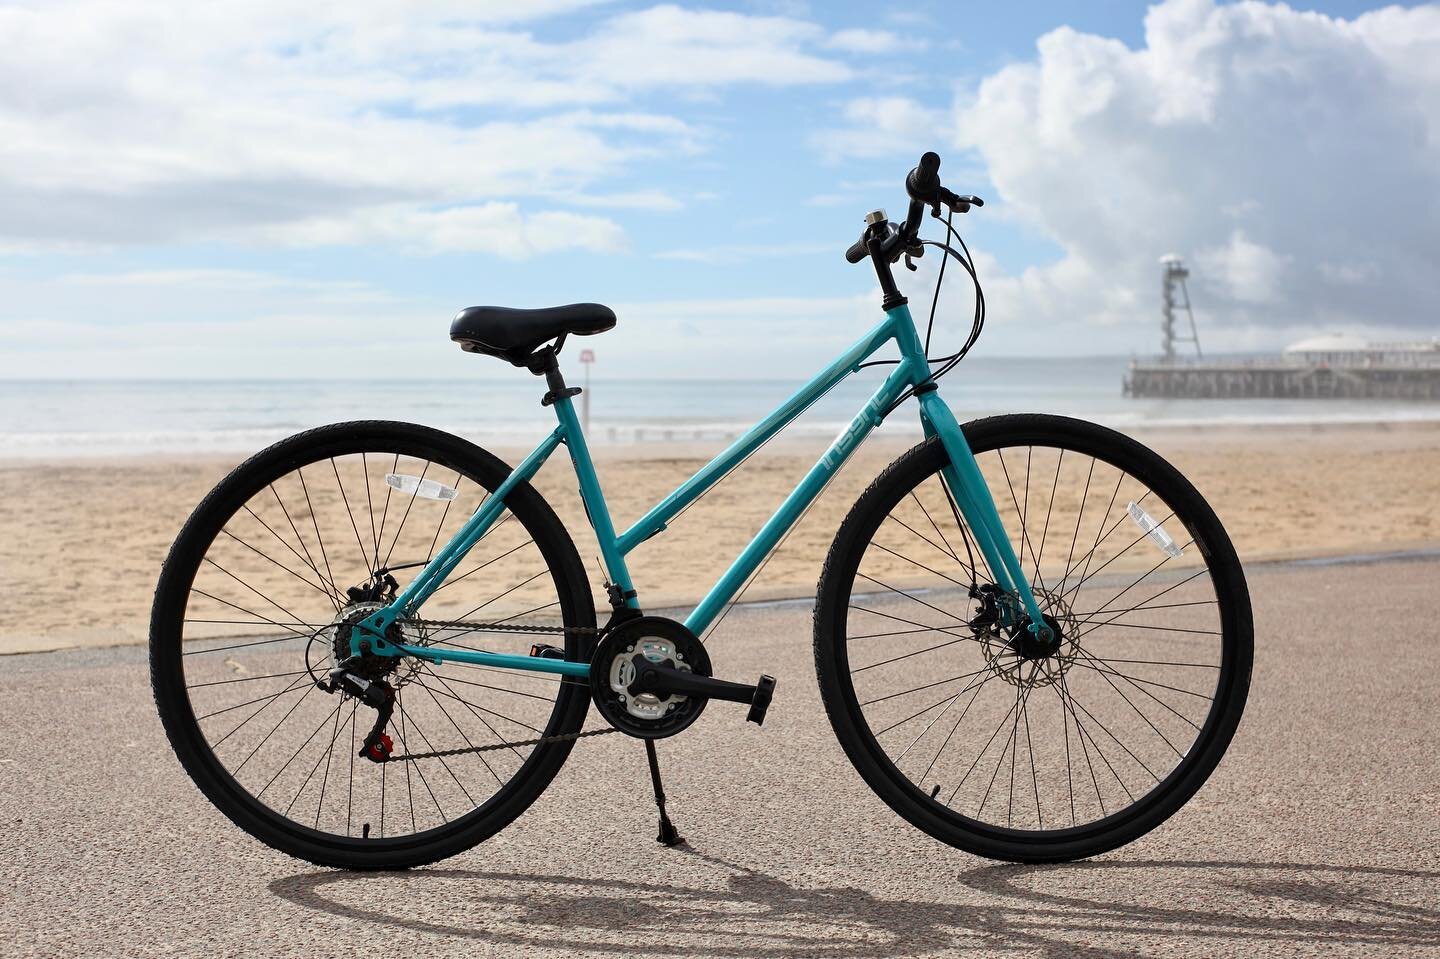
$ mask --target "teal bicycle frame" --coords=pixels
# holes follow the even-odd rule
[[[351,636],[351,655],[359,655],[361,641],[379,655],[414,656],[436,664],[448,661],[588,678],[590,663],[470,650],[458,650],[389,642],[382,637],[396,620],[416,616],[421,606],[499,518],[511,489],[530,480],[560,445],[567,447],[608,576],[628,606],[639,608],[625,556],[646,540],[666,529],[667,523],[890,341],[898,344],[899,364],[683,622],[698,637],[736,595],[861,443],[909,389],[927,386],[917,396],[924,434],[939,439],[950,459],[942,475],[999,587],[1005,595],[1018,600],[1035,631],[1045,622],[961,427],[930,378],[930,368],[908,307],[903,302],[886,312],[885,319],[766,418],[743,435],[623,533],[617,534],[579,421],[569,396],[554,400],[559,426],[510,473],[450,540],[390,604],[358,623]]]

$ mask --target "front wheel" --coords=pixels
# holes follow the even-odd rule
[[[1160,456],[1119,433],[1082,421],[1047,415],[1011,415],[978,420],[963,427],[1042,612],[1060,629],[1060,643],[1041,647],[1025,629],[997,622],[995,580],[941,473],[949,459],[937,439],[920,444],[890,466],[856,502],[834,541],[818,586],[814,648],[820,687],[831,722],[850,761],[879,796],[907,821],[944,842],[989,858],[1048,863],[1092,856],[1128,843],[1162,823],[1191,797],[1215,768],[1238,726],[1247,695],[1253,651],[1252,613],[1242,569],[1223,527],[1195,488]]]

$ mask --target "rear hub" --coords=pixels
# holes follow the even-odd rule
[[[357,602],[345,607],[334,621],[331,645],[332,665],[337,667],[344,662],[349,671],[371,681],[377,681],[392,677],[392,684],[397,685],[409,680],[419,665],[408,657],[381,655],[364,650],[357,656],[352,655],[351,646],[352,634],[357,624],[386,605],[378,602]],[[386,631],[385,638],[392,643],[423,645],[423,637],[415,625],[396,621]]]

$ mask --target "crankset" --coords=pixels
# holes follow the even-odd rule
[[[703,644],[681,623],[660,617],[642,616],[616,624],[598,643],[591,661],[590,682],[593,699],[603,718],[619,731],[644,740],[670,737],[689,727],[700,715],[710,698],[750,705],[747,720],[762,725],[773,696],[775,678],[763,674],[753,686],[713,678],[710,660]]]

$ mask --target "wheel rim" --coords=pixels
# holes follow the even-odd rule
[[[1191,772],[1220,725],[1222,688],[1233,676],[1233,609],[1208,560],[1218,543],[1206,542],[1207,511],[1163,471],[1155,475],[1089,444],[1039,435],[996,448],[983,438],[974,442],[978,461],[1043,612],[1061,624],[1064,638],[1052,655],[1039,656],[1009,630],[973,627],[978,602],[968,595],[970,585],[994,580],[935,471],[885,509],[849,582],[837,654],[853,711],[870,752],[926,813],[999,840],[1060,842],[1102,832],[1146,812]],[[1169,534],[1180,556],[1163,551],[1163,534]]]
[[[352,698],[320,689],[347,624],[380,603],[349,595],[350,588],[374,583],[376,569],[391,568],[401,585],[440,548],[489,493],[474,471],[422,443],[338,442],[270,461],[219,490],[218,519],[196,537],[207,544],[179,566],[192,573],[182,613],[156,626],[167,638],[197,751],[243,806],[305,838],[329,843],[365,840],[378,849],[454,830],[513,795],[548,747],[516,746],[454,756],[378,764],[357,755],[376,713]],[[376,662],[374,676],[396,688],[396,710],[387,730],[397,756],[517,742],[561,732],[574,717],[575,691],[558,677],[454,663],[439,666],[408,659],[391,667]],[[509,508],[423,608],[427,623],[401,622],[406,642],[524,654],[537,638],[564,647],[564,637],[473,630],[456,622],[554,625],[574,617],[573,604],[530,531]],[[386,474],[439,482],[454,498],[413,496],[386,483]]]

